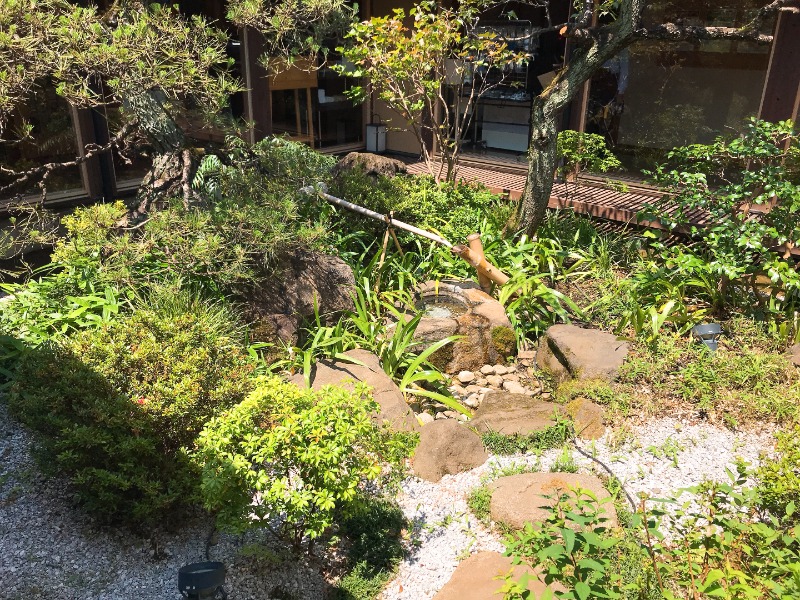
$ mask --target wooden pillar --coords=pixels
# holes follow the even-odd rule
[[[244,98],[244,117],[252,125],[246,134],[248,142],[255,143],[272,134],[272,123],[271,90],[267,70],[257,61],[264,53],[264,45],[259,33],[249,28],[240,29],[242,72],[245,87]]]
[[[774,121],[789,119],[797,120],[800,103],[800,12],[780,12],[777,21],[764,88],[758,116],[763,120]],[[800,2],[796,2],[796,7],[800,9]]]

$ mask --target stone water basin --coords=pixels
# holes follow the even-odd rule
[[[415,339],[428,345],[452,335],[461,335],[463,339],[444,347],[432,356],[432,364],[450,374],[464,370],[475,370],[486,364],[502,363],[516,352],[515,336],[510,322],[502,305],[471,281],[429,281],[420,285],[416,292],[416,308],[426,311],[416,331]]]

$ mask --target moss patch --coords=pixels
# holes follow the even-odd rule
[[[503,326],[498,326],[492,329],[491,334],[492,346],[501,357],[505,358],[512,356],[516,353],[516,337],[513,329]]]

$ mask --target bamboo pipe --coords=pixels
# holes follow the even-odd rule
[[[470,250],[475,256],[476,258],[485,259],[480,234],[478,233],[473,233],[467,237],[468,243]],[[479,270],[477,270],[479,284],[482,290],[487,293],[490,293],[492,280],[485,274]]]
[[[475,267],[479,275],[482,273],[492,281],[501,286],[508,282],[510,277],[488,262],[482,254],[478,255],[466,246],[458,245],[452,247],[451,251]]]
[[[301,192],[309,194],[315,194],[324,199],[330,203],[340,206],[346,209],[374,219],[382,221],[393,227],[400,228],[443,245],[448,248],[453,248],[452,244],[442,237],[399,220],[395,220],[390,217],[328,194],[323,183],[316,186],[308,186],[301,189]]]
[[[482,251],[482,244],[480,252],[471,250],[469,247],[461,245],[454,246],[447,240],[440,236],[374,211],[328,194],[327,188],[322,182],[314,186],[308,186],[301,188],[300,192],[312,195],[316,195],[331,203],[370,218],[384,222],[391,226],[400,228],[443,245],[473,266],[478,271],[479,279],[481,275],[501,286],[508,282],[511,278],[487,261]]]

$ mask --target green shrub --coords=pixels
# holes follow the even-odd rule
[[[782,518],[789,517],[792,522],[798,523],[799,514],[787,515],[787,507],[792,501],[800,503],[800,426],[796,426],[777,434],[776,456],[772,458],[765,458],[756,472],[758,487],[764,506],[773,514]]]
[[[338,175],[331,192],[347,200],[384,214],[393,211],[396,218],[421,228],[436,231],[453,243],[465,244],[468,235],[474,232],[496,234],[501,229],[512,209],[512,204],[491,193],[482,185],[462,181],[437,183],[430,177],[398,176],[390,179],[382,177],[376,179],[356,170]],[[368,220],[348,214],[342,214],[338,227],[351,231],[362,230],[372,239],[385,229],[385,225],[373,220]],[[415,237],[398,230],[401,239],[407,246]]]
[[[796,170],[800,161],[800,139],[791,120],[772,123],[752,119],[739,136],[732,139],[718,138],[710,145],[698,144],[677,148],[669,152],[666,162],[651,173],[656,183],[668,194],[644,209],[644,218],[660,220],[667,230],[680,229],[696,237],[696,252],[704,257],[707,263],[706,276],[714,299],[713,308],[719,314],[733,304],[742,287],[748,289],[748,302],[771,319],[790,319],[796,310],[800,277],[781,247],[793,248],[800,244],[800,232],[796,226],[800,202],[800,182]],[[769,277],[770,286],[759,290],[757,284],[759,275]],[[704,224],[697,224],[697,213],[705,214]]]
[[[229,331],[230,315],[219,306],[210,306],[179,296],[170,303],[155,299],[152,308],[142,307],[130,316],[93,331],[82,332],[60,345],[50,344],[23,352],[13,373],[8,400],[11,412],[40,435],[40,457],[72,479],[76,495],[91,513],[101,518],[134,521],[155,520],[167,509],[196,499],[196,478],[185,453],[209,417],[241,400],[251,387],[248,379],[252,366],[234,334]]]
[[[254,391],[242,402],[221,416],[211,420],[200,435],[195,459],[202,467],[202,492],[206,506],[217,513],[220,525],[228,530],[241,531],[256,527],[266,527],[291,540],[295,548],[299,549],[303,540],[308,538],[308,547],[332,525],[337,511],[346,509],[356,502],[363,482],[381,480],[385,462],[392,468],[397,469],[409,449],[407,436],[389,433],[373,424],[369,416],[379,407],[362,385],[353,393],[334,387],[325,387],[319,392],[303,389],[275,378],[261,380]]]

